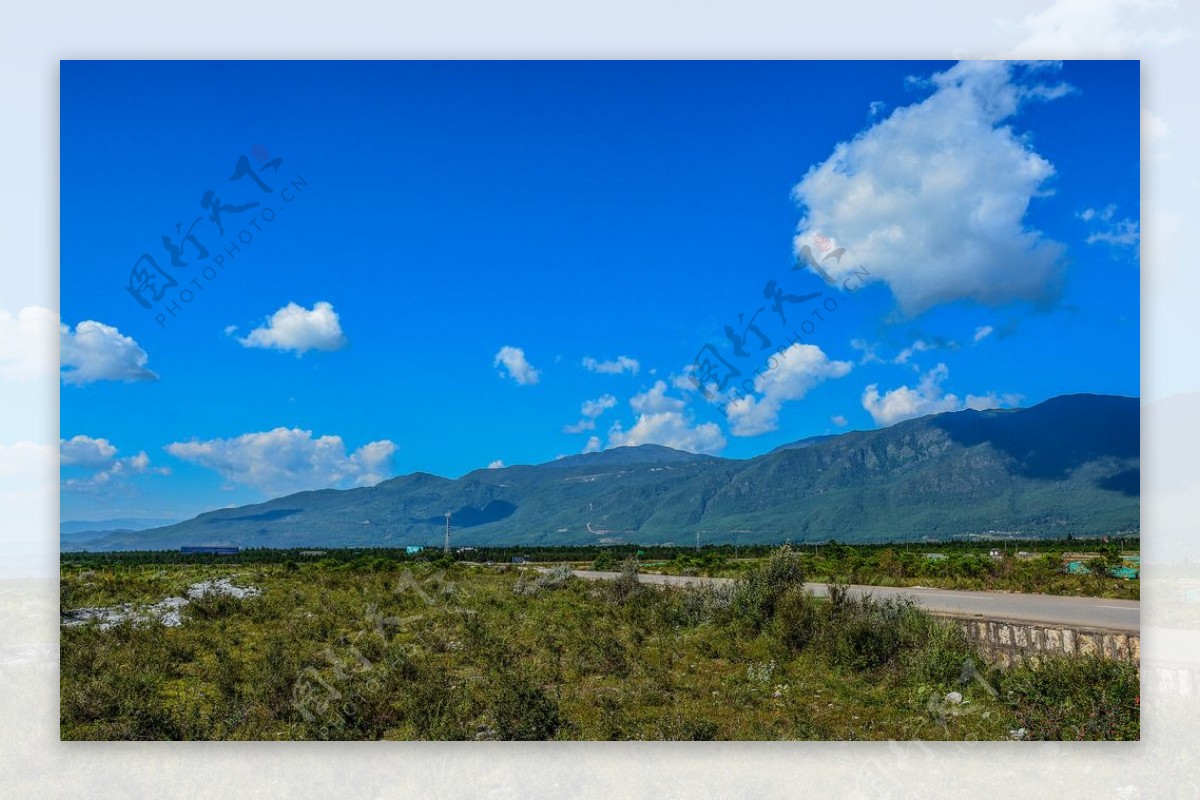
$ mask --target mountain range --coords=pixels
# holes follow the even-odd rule
[[[991,535],[1042,537],[1086,536],[1139,530],[1140,407],[1138,398],[1082,394],[1056,397],[1029,408],[947,412],[901,422],[886,428],[809,438],[743,461],[700,455],[649,444],[565,457],[543,464],[477,470],[455,479],[417,472],[363,488],[301,492],[254,505],[207,512],[185,522],[139,531],[94,532],[94,536],[64,538],[63,550],[175,549],[182,545],[226,544],[249,547],[442,545],[446,512],[450,512],[454,545],[560,545],[626,542],[692,544],[698,531],[703,542],[904,541]]]

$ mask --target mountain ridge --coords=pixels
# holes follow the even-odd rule
[[[251,547],[440,545],[448,510],[456,544],[484,545],[691,542],[699,530],[707,542],[860,541],[935,539],[1003,531],[1030,536],[1083,536],[1139,529],[1140,403],[1137,398],[1084,393],[1056,397],[1025,409],[945,412],[904,421],[886,428],[802,439],[750,459],[726,459],[648,444],[570,456],[542,464],[475,470],[455,480],[420,472],[392,478],[372,487],[308,491],[234,509],[213,510],[177,524],[138,532],[118,532],[87,545],[94,549],[176,548],[181,545],[228,544]]]

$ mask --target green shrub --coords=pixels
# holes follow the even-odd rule
[[[564,723],[557,701],[539,685],[516,673],[506,671],[500,674],[492,693],[494,700],[495,735],[501,740],[552,740]]]
[[[798,587],[802,588],[805,579],[800,559],[790,547],[784,546],[773,552],[765,563],[756,567],[736,582],[731,601],[731,606],[735,614],[757,629],[762,627],[773,618],[777,604],[788,590]]]
[[[551,569],[544,572],[540,572],[531,579],[524,572],[513,586],[513,592],[517,595],[535,595],[544,590],[550,590],[557,589],[565,585],[572,578],[573,572],[570,564],[560,564]]]
[[[639,566],[636,558],[630,557],[621,563],[619,576],[611,582],[613,596],[619,602],[623,602],[640,593],[644,589],[638,578]]]
[[[1088,656],[1043,656],[1035,662],[1021,663],[1002,677],[1003,696],[1013,709],[1028,739],[1043,740],[1136,740],[1140,739],[1139,680],[1136,664]]]
[[[731,608],[736,586],[732,584],[691,584],[680,588],[678,592],[679,605],[682,618],[681,624],[695,626],[703,623],[716,622],[727,616]]]
[[[822,603],[801,587],[793,587],[785,591],[776,608],[775,621],[777,635],[786,646],[795,650],[800,650],[807,646],[818,634],[824,621],[828,616],[823,614]]]

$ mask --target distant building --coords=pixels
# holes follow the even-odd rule
[[[299,552],[299,555],[303,557],[314,557],[326,555],[326,551],[322,550],[304,550]]]
[[[180,552],[184,554],[199,554],[222,555],[235,555],[240,552],[240,548],[236,546],[181,546]]]
[[[410,555],[418,553],[423,550],[423,546],[411,545],[406,546],[406,554]]]
[[[524,564],[527,562],[527,558],[524,556],[514,556],[510,559],[512,564]]]

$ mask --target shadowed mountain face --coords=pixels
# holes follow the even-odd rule
[[[1030,478],[1063,479],[1079,466],[1091,460],[1108,456],[1124,459],[1138,459],[1140,446],[1139,427],[1116,425],[1114,420],[1124,415],[1138,416],[1139,407],[1137,399],[1090,395],[1076,395],[1054,398],[1027,410],[996,410],[939,415],[935,422],[957,442],[969,447],[987,443],[1010,457],[1017,471]]]
[[[1139,529],[1139,401],[1135,398],[1075,394],[1056,398],[1029,409],[952,412],[903,422],[886,429],[807,439],[749,460],[729,460],[647,445],[567,457],[547,464],[475,471],[455,480],[417,472],[368,488],[306,492],[243,508],[213,511],[183,523],[140,532],[120,532],[86,546],[92,549],[175,548],[187,544],[232,544],[244,547],[440,545],[449,510],[455,544],[544,544],[693,542],[698,530],[706,542],[871,541],[950,537],[995,532],[1051,537],[1094,535]]]

